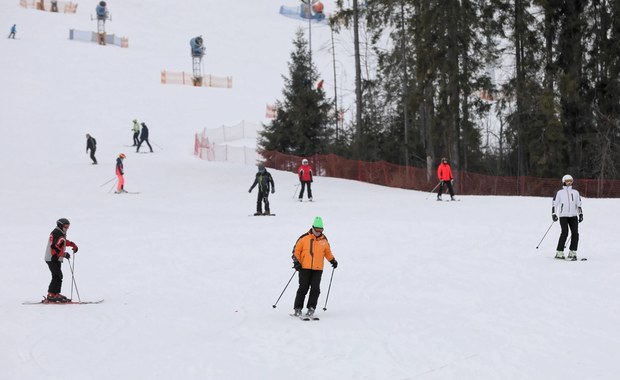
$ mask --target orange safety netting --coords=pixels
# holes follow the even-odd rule
[[[192,74],[181,72],[172,72],[163,70],[161,73],[161,84],[172,84],[187,85],[201,87],[231,88],[232,88],[232,77],[221,77],[210,75],[203,76],[201,81],[197,81]]]
[[[20,0],[20,6],[27,8],[33,8],[39,10],[48,11],[52,11],[52,6],[51,1],[47,1],[47,3],[43,0]],[[64,1],[57,1],[57,11],[64,13],[76,13],[77,7],[77,3]]]
[[[316,175],[356,180],[386,186],[431,192],[439,182],[436,176],[436,166],[429,171],[422,168],[400,166],[383,161],[375,162],[365,162],[346,159],[333,154],[323,155],[318,154],[308,158]],[[453,169],[455,193],[465,195],[539,196],[545,197],[553,196],[561,186],[560,179],[507,176],[495,176],[459,171]],[[613,198],[620,197],[620,180],[576,179],[574,187],[583,197],[600,198]],[[275,169],[296,172],[300,164],[302,157],[294,156],[272,151],[261,152],[267,167]]]

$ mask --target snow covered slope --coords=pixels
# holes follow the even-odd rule
[[[559,262],[552,258],[559,232],[557,222],[538,250],[534,248],[550,224],[550,198],[463,197],[461,202],[436,202],[426,194],[330,178],[315,178],[315,203],[293,201],[296,175],[275,170],[276,193],[270,198],[276,217],[251,217],[257,193],[248,194],[256,168],[194,159],[193,134],[206,126],[231,125],[243,120],[262,120],[266,103],[278,99],[297,23],[278,15],[280,1],[138,1],[108,2],[113,18],[108,30],[129,38],[129,49],[68,41],[68,29],[92,30],[95,2],[80,2],[76,15],[52,14],[19,8],[17,0],[0,2],[0,30],[17,23],[19,40],[0,39],[0,162],[1,166],[0,209],[5,269],[1,277],[0,378],[25,380],[184,379],[541,379],[616,379],[620,370],[620,293],[615,220],[620,211],[618,200],[585,200],[579,253],[589,261]],[[275,309],[271,308],[292,274],[290,252],[297,237],[307,230],[315,215],[322,215],[339,268],[335,271],[326,311],[319,310],[320,322],[303,322],[289,317],[296,288],[295,277]],[[45,241],[60,216],[72,220],[68,237],[81,247],[74,258],[76,280],[82,300],[106,299],[100,305],[21,305],[22,301],[39,299],[46,291],[50,276],[43,259]],[[234,76],[233,90],[159,85],[159,70],[190,70],[188,39],[200,33],[205,37],[207,73]],[[149,124],[155,154],[137,154],[129,147],[133,117]],[[125,152],[126,188],[141,194],[117,196],[101,185],[114,177],[114,159]],[[97,137],[99,166],[92,166],[85,151],[85,132]],[[319,305],[322,310],[332,270],[326,266]],[[69,295],[71,274],[65,263],[63,292]],[[330,37],[312,29],[318,47]]]

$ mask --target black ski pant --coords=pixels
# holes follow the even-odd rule
[[[311,308],[316,309],[317,304],[320,293],[320,284],[323,271],[321,270],[301,269],[299,272],[299,285],[294,303],[294,309],[302,309],[303,307],[305,297],[309,289],[310,292],[307,304],[307,308]]]
[[[258,191],[257,202],[256,210],[258,213],[262,213],[262,203],[264,203],[266,213],[270,213],[270,207],[268,198],[269,196],[269,192],[264,192],[261,190]]]
[[[441,196],[443,192],[444,186],[445,185],[447,186],[450,196],[452,197],[454,196],[454,192],[451,181],[440,181],[438,192],[438,196]]]
[[[96,149],[90,149],[90,157],[93,162],[93,164],[97,164],[97,161],[95,157],[95,153]]]
[[[48,293],[60,293],[61,291],[63,276],[61,268],[61,261],[46,261],[52,276],[52,278],[48,288]]]
[[[139,142],[137,147],[136,152],[138,152],[143,142],[146,142],[150,150],[150,152],[153,152],[153,150],[148,140],[149,139],[144,139]]]
[[[301,188],[299,196],[300,201],[303,197],[304,193],[304,189],[307,185],[307,190],[308,198],[311,199],[312,199],[311,183],[310,181],[301,181]]]
[[[133,138],[133,146],[138,146],[140,144],[139,137],[139,131],[135,132],[134,131]]]
[[[561,232],[558,243],[557,247],[557,251],[564,251],[565,244],[568,236],[569,227],[571,232],[571,238],[569,250],[573,251],[577,251],[579,239],[578,226],[578,216],[573,217],[560,217],[559,220],[561,228]]]

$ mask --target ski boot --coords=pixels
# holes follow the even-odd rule
[[[302,313],[302,309],[294,309],[294,314],[292,314],[296,317],[301,317]]]
[[[254,213],[254,216],[259,216],[263,215],[262,212],[257,211],[257,212]]]
[[[451,201],[455,201],[457,200],[453,197],[455,196],[451,196]]]
[[[442,201],[442,196],[440,195],[437,196],[437,201]]]
[[[264,215],[270,215],[270,210],[267,209],[263,214]]]
[[[565,259],[563,251],[557,251],[555,257],[557,259],[563,259],[561,260]]]
[[[305,315],[306,317],[311,318],[313,317],[315,310],[314,308],[308,308],[308,309]]]
[[[57,293],[48,293],[47,297],[46,298],[46,302],[55,302],[60,303],[69,302],[70,300],[65,296],[61,294]]]
[[[571,261],[577,261],[577,258],[576,251],[570,250],[568,255],[567,259]]]

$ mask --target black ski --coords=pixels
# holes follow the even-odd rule
[[[251,214],[247,216],[276,216],[276,214],[262,214],[254,215],[256,214]]]

